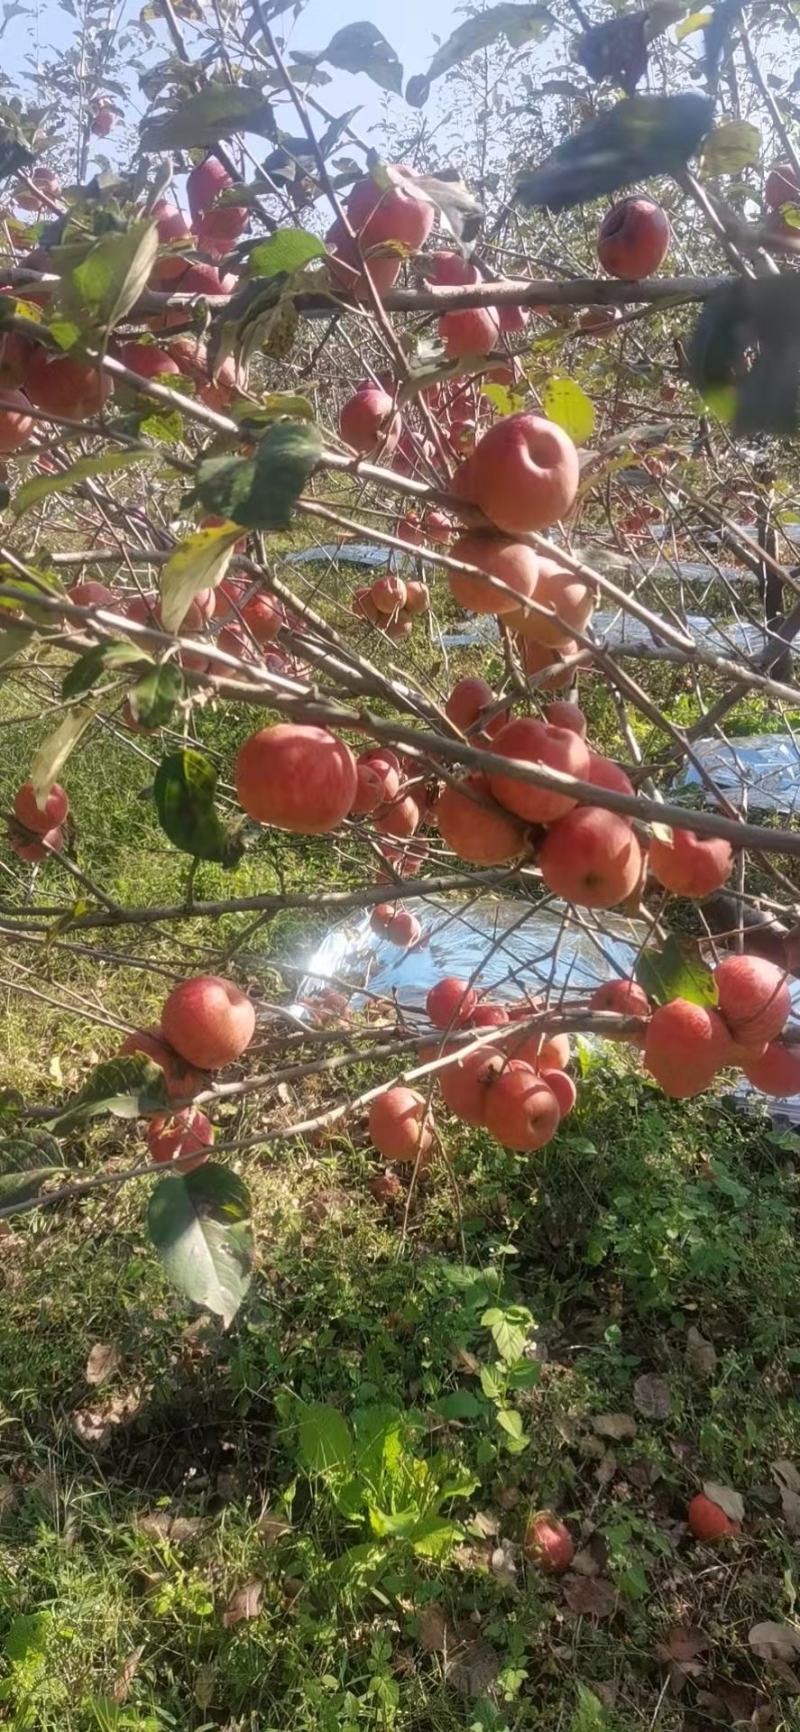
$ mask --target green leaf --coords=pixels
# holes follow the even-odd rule
[[[420,1556],[432,1559],[443,1558],[463,1537],[463,1529],[460,1525],[435,1514],[431,1514],[421,1518],[409,1535],[413,1552]]]
[[[499,1356],[507,1364],[511,1364],[521,1356],[526,1340],[531,1321],[530,1314],[521,1308],[509,1306],[506,1310],[491,1308],[484,1313],[481,1319],[482,1324],[490,1330]]]
[[[52,1124],[52,1130],[61,1135],[94,1118],[106,1114],[125,1119],[131,1119],[163,1111],[168,1104],[163,1070],[144,1054],[129,1054],[107,1060],[95,1066],[85,1084],[70,1100]]]
[[[419,75],[409,80],[406,90],[406,101],[417,108],[426,102],[433,82],[480,50],[493,45],[503,35],[511,48],[519,47],[531,40],[541,40],[555,24],[555,18],[547,6],[536,3],[516,3],[512,0],[502,2],[472,15],[456,28],[436,52],[425,75]]]
[[[160,586],[160,615],[165,631],[177,633],[195,596],[203,589],[217,586],[227,570],[238,534],[230,524],[219,526],[195,531],[176,547],[162,570]]]
[[[221,140],[232,137],[239,132],[251,132],[275,141],[277,134],[274,112],[261,87],[240,82],[233,84],[212,81],[196,94],[182,93],[174,109],[146,121],[141,129],[141,146],[144,151],[155,153],[193,147],[211,147]]]
[[[309,1473],[342,1473],[351,1468],[353,1461],[353,1440],[348,1422],[338,1409],[328,1403],[314,1403],[304,1406],[299,1419],[298,1430],[298,1453],[302,1464]]]
[[[698,1005],[712,1007],[718,1003],[718,992],[713,974],[702,959],[694,942],[689,939],[680,939],[671,933],[661,949],[647,949],[640,955],[635,968],[635,977],[650,999],[661,1006],[677,998],[682,998]]]
[[[706,172],[711,175],[735,174],[747,167],[758,164],[761,146],[761,135],[758,127],[745,121],[732,121],[723,123],[714,128],[704,142],[702,160]]]
[[[48,495],[63,493],[92,477],[117,473],[154,459],[158,455],[146,448],[128,449],[124,450],[108,451],[100,455],[80,459],[65,471],[54,475],[35,476],[18,489],[11,500],[10,509],[17,518]]]
[[[143,649],[121,639],[97,644],[78,659],[68,671],[61,684],[61,698],[68,700],[81,696],[91,689],[104,671],[149,661],[150,657]]]
[[[244,430],[252,429],[257,432],[264,426],[269,426],[277,419],[286,419],[315,421],[315,409],[308,398],[288,392],[267,393],[259,405],[243,399],[228,411]]]
[[[588,396],[576,382],[565,376],[554,375],[544,385],[541,395],[543,408],[546,416],[564,429],[577,445],[585,443],[591,437],[595,427],[595,408]]]
[[[476,1418],[485,1411],[478,1399],[471,1392],[464,1390],[457,1390],[442,1397],[437,1404],[437,1411],[446,1421]]]
[[[297,63],[315,65],[321,61],[353,74],[363,72],[382,89],[402,95],[402,66],[396,53],[379,29],[372,22],[360,21],[347,25],[335,33],[325,50],[315,54],[303,52],[292,56]]]
[[[269,279],[278,275],[290,275],[312,259],[326,257],[325,245],[318,237],[301,228],[291,228],[278,231],[254,247],[249,256],[247,270],[251,278]]]
[[[158,235],[156,223],[146,220],[133,224],[126,232],[106,235],[92,247],[81,263],[62,279],[60,297],[63,310],[84,328],[100,328],[109,331],[124,318],[139,299],[149,280],[158,251]]]
[[[516,1441],[521,1441],[523,1434],[523,1425],[521,1415],[514,1409],[498,1409],[496,1416],[498,1425],[507,1435]]]
[[[154,795],[160,824],[173,845],[196,858],[214,861],[228,867],[237,865],[244,849],[237,835],[224,826],[214,804],[217,773],[209,759],[195,749],[185,748],[164,758],[157,771],[154,783]]]
[[[79,706],[67,712],[58,726],[45,740],[36,753],[29,773],[35,796],[40,807],[44,805],[48,793],[72,751],[94,718],[93,710]]]
[[[515,198],[526,207],[543,207],[556,212],[659,174],[675,174],[684,168],[712,124],[713,104],[709,98],[689,91],[670,95],[637,95],[619,101],[558,145],[543,164],[532,170],[524,169],[517,177]]]
[[[505,1392],[505,1379],[497,1368],[491,1365],[482,1365],[480,1372],[480,1382],[483,1393],[489,1401],[498,1401]]]
[[[250,1194],[242,1179],[229,1168],[209,1161],[185,1175],[170,1175],[156,1185],[148,1209],[148,1226],[151,1238],[171,1281],[186,1298],[220,1316],[227,1328],[238,1310],[250,1284],[253,1247]]]
[[[9,627],[8,629],[0,630],[0,666],[18,656],[32,640],[32,633],[24,628]]]
[[[318,462],[323,446],[321,434],[316,425],[291,421],[281,421],[272,426],[260,441],[255,457],[251,459],[220,457],[208,459],[199,466],[195,496],[205,508],[247,528],[280,529],[289,527],[293,507]]]
[[[55,1166],[34,1167],[26,1171],[0,1172],[0,1208],[4,1209],[17,1206],[27,1202],[39,1195],[44,1182],[55,1174],[64,1171],[63,1165]]]
[[[129,702],[134,718],[143,728],[150,730],[166,726],[170,721],[175,707],[184,694],[184,682],[180,668],[175,662],[165,662],[146,674],[129,693]]]

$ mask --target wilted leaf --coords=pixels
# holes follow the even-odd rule
[[[284,1518],[278,1517],[266,1511],[259,1519],[257,1524],[259,1532],[267,1545],[275,1544],[282,1538],[292,1532],[292,1524]]]
[[[556,212],[659,174],[675,174],[684,168],[712,123],[713,105],[707,97],[685,92],[668,96],[634,96],[622,100],[558,146],[540,168],[522,171],[517,178],[515,197],[527,207],[543,206]]]
[[[165,662],[149,671],[130,692],[128,700],[133,717],[144,729],[153,730],[166,726],[170,722],[175,706],[184,695],[184,682],[180,667],[175,662]]]
[[[770,1621],[755,1624],[748,1633],[748,1642],[754,1653],[760,1658],[767,1661],[776,1660],[787,1662],[796,1661],[800,1651],[800,1631],[788,1624]]]
[[[706,1339],[695,1326],[691,1326],[687,1332],[686,1359],[689,1368],[697,1377],[708,1378],[712,1377],[717,1365],[717,1354],[712,1342]]]
[[[39,1196],[45,1181],[63,1171],[62,1167],[33,1165],[26,1169],[16,1168],[12,1171],[0,1171],[0,1208],[6,1209],[19,1206]]]
[[[442,1605],[436,1602],[430,1602],[420,1614],[418,1625],[418,1642],[424,1651],[430,1653],[443,1653],[459,1639],[452,1621]]]
[[[547,417],[563,428],[578,445],[585,443],[593,433],[596,419],[594,405],[580,386],[575,381],[563,376],[555,375],[546,382],[541,392],[542,406]]]
[[[703,146],[703,165],[707,173],[714,175],[733,174],[758,163],[761,149],[761,135],[758,127],[746,121],[729,121],[719,125],[708,135]]]
[[[214,861],[231,868],[242,858],[243,846],[236,831],[227,829],[220,818],[215,805],[217,773],[209,758],[191,748],[184,748],[163,758],[156,773],[153,788],[158,818],[162,828],[174,846],[196,858]]]
[[[399,95],[402,93],[402,66],[396,53],[377,26],[367,20],[346,25],[335,33],[326,49],[315,54],[305,52],[293,54],[296,63],[313,65],[323,61],[349,73],[364,73],[381,88]]]
[[[701,1630],[691,1627],[678,1626],[671,1629],[664,1640],[657,1645],[656,1652],[660,1658],[677,1662],[682,1664],[695,1659],[701,1654],[708,1652],[711,1646],[710,1640]]]
[[[67,700],[83,695],[92,688],[104,671],[149,661],[150,657],[145,649],[128,642],[115,640],[99,643],[79,658],[68,671],[62,682],[61,697]]]
[[[531,40],[541,40],[555,23],[554,16],[544,4],[517,3],[513,0],[502,1],[472,15],[459,25],[438,49],[432,60],[427,73],[418,75],[409,80],[406,90],[406,101],[417,108],[426,102],[433,82],[451,69],[504,36],[510,47],[519,47]]]
[[[196,1538],[208,1524],[204,1518],[176,1515],[167,1510],[155,1510],[139,1518],[137,1525],[140,1531],[153,1539],[167,1541],[172,1544],[184,1544]]]
[[[271,100],[265,98],[263,89],[240,80],[235,83],[209,82],[201,91],[194,93],[183,92],[172,110],[147,120],[141,128],[141,146],[144,151],[157,153],[194,147],[209,147],[240,132],[254,133],[276,141],[277,129]]]
[[[62,277],[60,299],[63,310],[81,328],[99,328],[109,332],[119,323],[137,302],[147,285],[158,251],[158,232],[155,222],[145,220],[134,224],[125,233],[109,233],[93,245],[80,264]]]
[[[800,1534],[800,1477],[793,1463],[787,1460],[779,1460],[771,1463],[771,1470],[774,1478],[780,1489],[783,1516],[789,1533]]]
[[[122,1705],[126,1700],[145,1651],[145,1646],[141,1645],[131,1652],[117,1673],[111,1688],[111,1701],[117,1705]]]
[[[263,1592],[263,1581],[254,1578],[234,1592],[222,1616],[223,1627],[230,1628],[243,1621],[254,1619],[258,1616]]]
[[[280,529],[289,527],[293,506],[317,465],[323,446],[319,429],[309,422],[287,421],[274,423],[260,441],[254,459],[222,457],[210,458],[199,465],[195,495],[204,508],[247,528]]]
[[[47,496],[68,491],[82,482],[97,476],[117,473],[154,460],[158,454],[147,448],[127,448],[123,450],[107,451],[95,456],[79,459],[65,470],[52,474],[36,475],[16,490],[10,503],[11,512],[18,517]]]
[[[483,1697],[497,1678],[500,1668],[500,1659],[495,1649],[486,1641],[479,1637],[466,1636],[459,1630],[455,1647],[449,1650],[445,1658],[444,1669],[446,1680],[461,1694],[468,1697]],[[469,1624],[464,1627],[468,1633]]]
[[[49,792],[72,751],[94,718],[92,710],[80,706],[68,711],[54,731],[45,740],[36,752],[30,771],[30,779],[38,805],[43,807]]]
[[[645,1374],[636,1379],[633,1390],[634,1402],[639,1412],[648,1418],[667,1418],[671,1409],[671,1394],[667,1382],[662,1378],[654,1374]]]
[[[237,537],[235,529],[230,524],[194,531],[174,550],[162,570],[160,586],[160,616],[165,631],[177,633],[195,596],[206,587],[216,588],[226,573]]]
[[[565,1588],[564,1595],[567,1605],[578,1615],[603,1619],[613,1616],[617,1606],[617,1593],[610,1580],[600,1577],[589,1578],[576,1576],[569,1579]]]
[[[717,987],[712,972],[701,958],[697,945],[691,940],[678,938],[671,933],[660,949],[646,949],[639,957],[635,966],[635,977],[650,999],[660,1006],[680,997],[696,1004],[713,1007],[718,1001]]]
[[[704,1493],[710,1500],[718,1505],[732,1521],[740,1524],[744,1521],[745,1509],[741,1495],[730,1487],[711,1482],[704,1482],[702,1488]]]
[[[52,1123],[52,1129],[59,1134],[64,1134],[81,1124],[105,1113],[124,1119],[131,1119],[161,1111],[168,1103],[163,1069],[143,1054],[137,1053],[113,1058],[95,1066],[86,1082]]]
[[[71,1424],[74,1434],[85,1447],[101,1450],[108,1445],[116,1428],[131,1424],[140,1413],[143,1402],[143,1391],[138,1387],[124,1393],[116,1393],[106,1398],[104,1402],[96,1407],[75,1410],[71,1416]]]
[[[637,1425],[633,1416],[623,1413],[611,1413],[592,1416],[592,1429],[597,1436],[618,1441],[635,1438],[637,1434]]]
[[[250,1285],[252,1256],[251,1206],[249,1192],[242,1179],[229,1168],[209,1162],[183,1175],[170,1175],[157,1184],[151,1196],[148,1212],[149,1233],[171,1281],[188,1299],[221,1317],[226,1327],[231,1323]]]
[[[96,1342],[92,1347],[89,1353],[85,1371],[86,1381],[92,1385],[100,1385],[115,1373],[120,1363],[120,1356],[119,1349],[112,1343]]]

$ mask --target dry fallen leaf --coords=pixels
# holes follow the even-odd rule
[[[260,1518],[258,1524],[259,1532],[268,1544],[275,1544],[280,1539],[292,1531],[292,1524],[284,1519],[273,1515],[269,1512],[265,1512]]]
[[[637,1432],[637,1425],[633,1416],[623,1413],[611,1413],[592,1416],[592,1428],[596,1435],[600,1437],[617,1441],[636,1438]]]
[[[726,1713],[733,1725],[746,1723],[754,1727],[757,1723],[756,1716],[761,1713],[764,1698],[754,1687],[732,1683],[723,1679],[714,1679],[712,1691],[699,1691],[696,1698],[697,1706],[709,1709],[712,1714],[722,1717],[721,1712]]]
[[[617,1595],[612,1583],[606,1578],[598,1577],[593,1579],[578,1576],[568,1580],[565,1589],[565,1600],[572,1611],[580,1615],[598,1618],[607,1618],[614,1614],[617,1606]]]
[[[122,1705],[126,1700],[145,1650],[143,1644],[132,1651],[118,1672],[111,1687],[110,1693],[112,1701],[118,1705]]]
[[[800,1534],[800,1477],[793,1463],[787,1460],[777,1460],[771,1464],[773,1477],[780,1489],[783,1516],[790,1534]]]
[[[496,1678],[500,1669],[500,1659],[493,1647],[481,1637],[475,1637],[461,1642],[452,1654],[446,1656],[444,1664],[445,1675],[449,1683],[463,1695],[471,1697],[484,1696]]]
[[[740,1494],[731,1488],[714,1482],[704,1482],[702,1489],[706,1497],[719,1506],[731,1520],[740,1524],[744,1521],[745,1511],[744,1502]]]
[[[685,1356],[688,1367],[697,1376],[703,1378],[712,1378],[717,1365],[717,1354],[712,1342],[706,1339],[696,1327],[692,1326],[688,1331]]]
[[[91,1348],[88,1358],[85,1373],[86,1381],[91,1385],[97,1386],[103,1383],[118,1369],[120,1362],[120,1353],[116,1346],[110,1343],[96,1342]]]
[[[175,1544],[184,1543],[196,1537],[207,1524],[203,1518],[174,1515],[167,1511],[162,1510],[149,1513],[140,1518],[137,1525],[140,1531],[153,1538],[165,1540]]]
[[[683,1664],[695,1660],[702,1654],[708,1651],[711,1645],[710,1640],[701,1630],[693,1627],[676,1626],[669,1631],[664,1641],[657,1645],[656,1651],[658,1658]]]
[[[662,1377],[654,1374],[644,1374],[635,1380],[633,1393],[635,1407],[647,1418],[667,1418],[671,1409],[671,1393],[668,1385]]]
[[[419,1645],[426,1653],[442,1653],[457,1640],[455,1628],[441,1604],[432,1602],[423,1609],[419,1619],[418,1636]]]
[[[800,1654],[800,1631],[788,1624],[771,1621],[765,1621],[754,1625],[749,1631],[748,1642],[754,1653],[760,1658],[768,1661],[775,1660],[790,1662],[797,1659]]]
[[[261,1580],[253,1578],[234,1592],[222,1616],[223,1627],[230,1628],[243,1621],[258,1617],[264,1584]]]
[[[116,1393],[107,1397],[104,1402],[95,1407],[75,1410],[71,1416],[71,1425],[75,1435],[87,1448],[102,1449],[106,1447],[115,1428],[132,1423],[140,1411],[143,1404],[144,1395],[141,1388],[134,1388],[126,1393]]]
[[[517,1586],[517,1550],[509,1540],[501,1540],[492,1550],[490,1560],[490,1567],[493,1574],[501,1586],[512,1588]]]

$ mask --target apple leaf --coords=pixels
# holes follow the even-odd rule
[[[499,3],[473,14],[457,27],[439,48],[433,57],[427,72],[411,78],[406,87],[406,102],[415,107],[421,107],[427,101],[433,82],[477,52],[492,45],[503,35],[511,48],[521,47],[530,40],[542,40],[554,25],[555,18],[547,6],[527,0],[517,4],[514,0],[503,0]]]
[[[731,121],[720,124],[709,134],[704,143],[702,159],[704,169],[711,175],[727,175],[739,173],[743,169],[758,164],[761,146],[761,135],[758,127],[746,121]]]
[[[68,711],[54,731],[49,734],[36,753],[30,771],[30,778],[38,806],[43,807],[48,793],[72,751],[94,718],[93,710],[79,706]]]
[[[789,272],[780,275],[731,283],[711,295],[699,315],[687,348],[688,369],[693,384],[706,401],[729,403],[734,430],[745,434],[766,433],[792,438],[800,427],[800,277]]]
[[[538,168],[523,170],[517,177],[515,198],[526,207],[543,207],[553,211],[563,210],[659,174],[675,174],[684,168],[711,126],[714,108],[710,99],[690,91],[669,96],[637,95],[623,99],[562,142]]]
[[[131,1119],[162,1111],[168,1103],[163,1069],[143,1054],[120,1055],[95,1066],[86,1082],[52,1123],[52,1130],[61,1135],[96,1117],[106,1114],[125,1119]]]
[[[363,73],[383,89],[398,95],[402,94],[402,65],[395,51],[379,29],[370,21],[358,21],[347,25],[336,32],[325,49],[317,53],[297,52],[293,54],[293,73],[302,76],[305,66],[315,67],[321,61],[352,74]]]
[[[66,700],[81,696],[90,690],[105,671],[113,672],[117,668],[122,668],[138,663],[149,662],[150,658],[146,650],[122,639],[99,643],[79,658],[68,671],[61,684],[61,697]]]
[[[144,447],[104,452],[99,455],[80,459],[64,471],[50,475],[37,475],[17,489],[10,502],[10,509],[17,518],[49,495],[66,492],[86,480],[97,476],[117,473],[153,459],[158,454]]]
[[[220,818],[215,805],[217,773],[211,761],[200,752],[190,748],[184,748],[162,759],[154,781],[154,795],[160,824],[173,845],[196,858],[217,862],[228,868],[236,867],[243,854],[243,844],[237,831],[226,827]]]
[[[186,1298],[221,1317],[228,1328],[250,1286],[253,1248],[250,1195],[244,1181],[229,1168],[209,1161],[185,1175],[169,1175],[154,1187],[148,1210],[149,1234],[171,1281]]]
[[[175,662],[166,662],[149,670],[131,691],[129,695],[130,708],[137,723],[147,730],[152,730],[167,726],[171,719],[175,706],[184,695],[184,680],[180,669]]]
[[[563,428],[578,445],[585,443],[592,435],[595,425],[595,408],[589,397],[573,379],[554,374],[546,383],[541,392],[542,406],[547,417]]]
[[[178,632],[194,597],[203,589],[216,587],[226,573],[237,537],[237,530],[229,524],[196,530],[177,546],[162,569],[160,587],[160,616],[165,632]]]
[[[250,253],[247,266],[248,274],[251,278],[269,279],[281,275],[290,275],[315,258],[325,258],[326,250],[320,238],[301,228],[281,229],[257,244]]]
[[[83,328],[110,330],[123,319],[139,299],[149,280],[159,247],[157,226],[153,221],[146,220],[133,224],[126,232],[108,234],[91,247],[84,259],[62,278],[60,304],[65,314]]]
[[[647,949],[639,956],[635,969],[635,977],[652,1001],[662,1006],[678,997],[702,1006],[713,1007],[718,1003],[718,993],[713,973],[703,961],[693,941],[670,934],[661,949]]]
[[[145,122],[141,128],[141,146],[143,151],[157,153],[189,148],[212,148],[215,144],[240,132],[249,132],[277,141],[277,128],[273,108],[260,83],[249,84],[240,79],[235,83],[209,82],[201,91],[190,94],[182,92],[174,108]]]
[[[287,420],[275,423],[261,439],[253,459],[214,457],[201,463],[197,473],[196,497],[206,510],[225,517],[246,528],[280,529],[289,527],[293,506],[318,462],[323,446],[319,429],[312,423]]]

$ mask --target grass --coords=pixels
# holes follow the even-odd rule
[[[768,1666],[747,1642],[753,1624],[796,1617],[797,1545],[771,1464],[800,1461],[800,1271],[797,1137],[720,1098],[670,1104],[622,1056],[582,1054],[579,1106],[552,1145],[529,1163],[442,1118],[448,1159],[423,1178],[404,1233],[402,1206],[377,1204],[367,1186],[375,1165],[361,1123],[293,1146],[265,1143],[246,1158],[258,1232],[255,1281],[229,1332],[176,1297],[145,1238],[142,1184],[0,1225],[0,1725],[33,1732],[212,1732],[628,1732],[688,1732],[745,1721],[778,1732],[800,1727],[796,1671]],[[119,1034],[85,1013],[144,1023],[156,1013],[164,982],[133,965],[154,952],[167,974],[200,965],[235,933],[229,921],[180,925],[161,939],[126,929],[124,967],[56,947],[12,951],[3,972],[40,990],[75,994],[73,1014],[11,991],[4,1002],[0,1083],[44,1101],[68,1091]],[[163,841],[148,794],[152,767],[107,736],[73,759],[68,776],[82,865],[123,901],[180,900],[186,862]],[[256,843],[234,877],[202,865],[194,888],[202,897],[346,881],[349,867],[327,847],[270,839]],[[272,920],[237,960],[267,997],[286,993],[289,963],[325,929],[322,915]],[[705,1480],[735,1487],[747,1505],[743,1537],[711,1551],[687,1535],[686,1503]],[[549,1505],[570,1525],[581,1566],[564,1581],[526,1564],[521,1549],[529,1510]],[[66,1144],[69,1160],[105,1159],[135,1148],[136,1130],[114,1121]],[[8,727],[0,793],[4,806],[41,730]],[[229,710],[202,723],[225,778],[246,719]],[[623,756],[610,699],[589,686],[593,737]],[[104,1383],[86,1379],[97,1344],[112,1350]],[[39,885],[65,895],[60,875]]]

